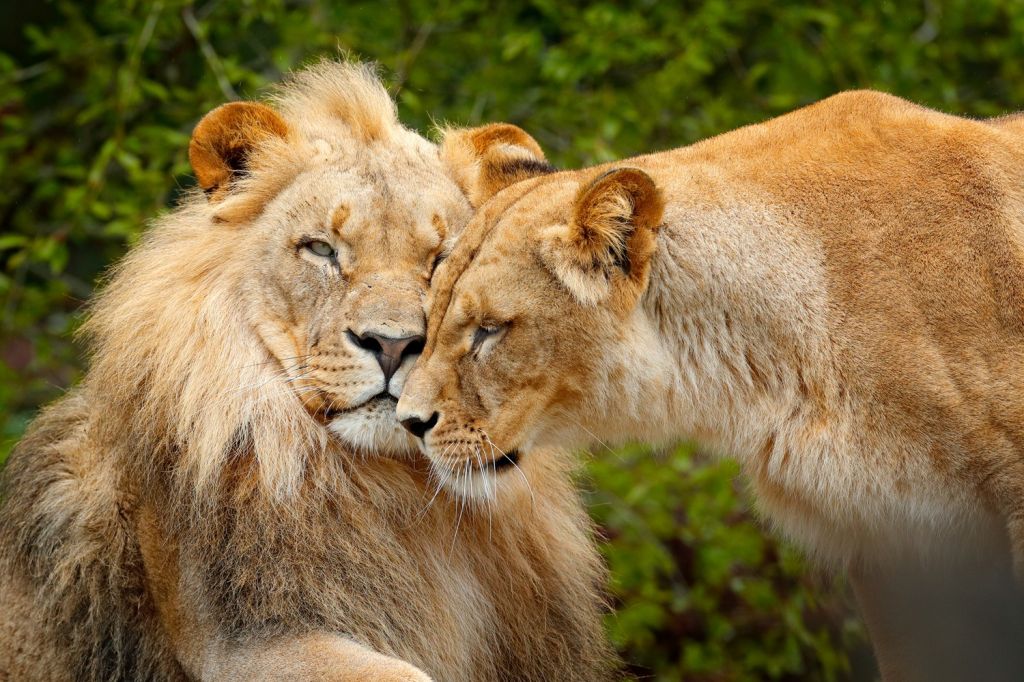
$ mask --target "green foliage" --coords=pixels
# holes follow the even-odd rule
[[[191,181],[185,150],[191,127],[205,111],[226,100],[257,95],[285,71],[341,48],[382,63],[409,125],[427,131],[434,120],[470,124],[491,120],[515,121],[535,135],[556,163],[575,166],[676,146],[779,114],[846,88],[877,87],[953,113],[988,116],[1020,108],[1024,98],[1024,4],[1018,0],[925,0],[921,3],[751,0],[485,2],[481,0],[404,0],[393,5],[321,0],[94,0],[12,5],[0,33],[0,340],[0,460],[39,406],[75,381],[84,361],[70,339],[98,276]],[[610,628],[629,658],[665,679],[835,679],[843,676],[846,622],[836,591],[809,583],[792,552],[764,538],[733,492],[733,469],[696,463],[685,449],[657,460],[631,450],[593,463],[595,514],[612,538],[607,550],[621,607]]]
[[[632,446],[597,458],[588,467],[594,486],[589,496],[591,511],[609,539],[604,551],[612,574],[612,592],[618,606],[608,623],[611,636],[638,677],[671,680],[849,679],[851,669],[844,650],[863,640],[863,629],[849,613],[840,594],[809,573],[795,551],[766,536],[749,515],[736,487],[738,468],[731,464],[711,464],[687,447],[660,453]]]

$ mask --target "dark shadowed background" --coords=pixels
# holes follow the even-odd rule
[[[844,89],[872,86],[951,113],[988,117],[1024,107],[1024,1],[971,0],[908,2],[777,2],[773,0],[715,0],[610,2],[441,0],[407,0],[393,4],[286,0],[3,2],[0,46],[0,462],[40,405],[55,398],[79,376],[84,360],[71,340],[98,277],[137,237],[149,220],[170,207],[181,190],[193,184],[185,154],[191,128],[205,111],[227,100],[259,96],[267,84],[310,59],[343,51],[380,62],[407,124],[429,134],[435,121],[469,124],[498,120],[514,122],[535,135],[555,163],[571,167],[677,146],[777,115]],[[751,514],[735,466],[713,463],[684,446],[658,454],[639,448],[594,453],[582,483],[605,535],[617,612],[608,619],[609,631],[638,677],[659,680],[870,680],[875,674],[844,586],[809,569],[795,551],[767,536]]]

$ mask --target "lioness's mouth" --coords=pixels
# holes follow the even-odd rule
[[[517,466],[520,459],[520,454],[518,450],[510,450],[509,452],[500,454],[496,457],[488,461],[475,460],[471,458],[464,461],[460,466],[465,470],[482,473],[497,473]],[[452,464],[447,465],[458,469],[459,465]]]
[[[516,485],[517,477],[508,478],[502,473],[515,468],[529,491],[530,485],[527,475],[517,464],[522,454],[517,450],[510,450],[490,460],[483,461],[479,452],[475,452],[473,457],[456,457],[454,461],[433,461],[432,464],[443,486],[451,492],[459,499],[482,500],[493,500],[499,493],[499,488]]]
[[[517,465],[520,457],[519,453],[515,450],[511,450],[492,461],[493,471],[500,471]]]

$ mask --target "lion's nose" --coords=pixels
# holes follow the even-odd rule
[[[397,338],[387,336],[373,332],[367,332],[359,335],[349,330],[348,334],[355,345],[374,354],[384,374],[385,383],[389,382],[402,363],[405,358],[418,354],[423,350],[425,338],[421,335],[416,335]]]
[[[434,412],[426,421],[416,416],[412,416],[402,420],[401,423],[408,431],[418,438],[423,439],[428,431],[437,424],[439,417],[438,413]]]

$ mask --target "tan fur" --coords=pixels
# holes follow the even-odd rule
[[[495,189],[435,278],[427,346],[399,404],[399,417],[440,413],[425,442],[441,473],[473,466],[474,448],[460,443],[486,441],[498,452],[528,452],[540,446],[695,438],[741,461],[769,518],[810,552],[833,563],[872,570],[908,557],[936,557],[948,552],[1000,557],[1011,545],[1019,574],[1024,578],[1024,141],[1017,117],[985,122],[947,116],[877,92],[854,92],[835,96],[811,107],[685,148],[582,171],[551,174]],[[663,214],[656,198],[622,203],[622,185],[612,180],[599,197],[610,229],[583,239],[573,228],[575,217],[595,201],[585,188],[610,170],[626,167],[646,176],[665,198]],[[627,246],[625,263],[617,254],[638,232],[657,242],[651,252]],[[629,272],[644,267],[642,286],[630,287]],[[480,325],[501,331],[474,345]]]
[[[391,381],[355,338],[371,331],[391,338],[424,334],[423,302],[436,257],[467,220],[470,206],[446,174],[436,148],[398,123],[391,100],[371,72],[363,66],[325,63],[295,76],[279,93],[273,105],[233,105],[213,111],[197,128],[191,154],[208,197],[197,194],[155,225],[115,269],[85,328],[92,365],[83,383],[41,414],[12,454],[5,471],[0,512],[0,679],[104,680],[108,679],[589,680],[608,676],[612,657],[601,629],[601,570],[584,510],[572,489],[569,462],[559,454],[523,467],[520,482],[501,491],[487,508],[467,508],[433,479],[414,442],[395,420],[394,405],[413,359],[407,356]],[[336,256],[323,258],[306,246],[311,239],[328,243]]]

